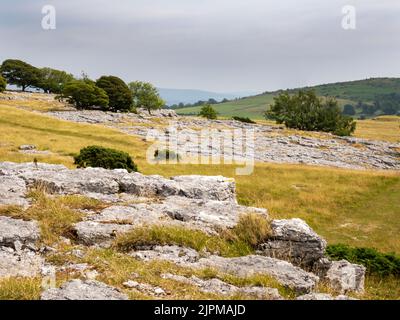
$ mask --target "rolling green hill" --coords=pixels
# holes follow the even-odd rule
[[[377,95],[396,93],[400,93],[400,78],[371,78],[371,79],[320,85],[317,86],[293,89],[287,90],[292,93],[302,89],[312,89],[316,91],[319,96],[329,96],[337,98],[341,107],[347,104],[355,105],[360,101],[367,104],[371,104]],[[224,103],[213,105],[222,117],[243,116],[255,119],[262,119],[265,111],[272,102],[274,97],[283,91],[283,90],[272,92],[266,92],[260,95],[234,100]],[[178,114],[187,115],[197,115],[201,107],[190,107],[176,110]],[[357,114],[361,114],[361,110],[357,110]]]

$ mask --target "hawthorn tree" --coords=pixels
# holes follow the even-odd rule
[[[67,73],[67,72],[50,68],[41,68],[40,71],[40,75],[39,88],[40,88],[47,93],[54,93],[59,94],[62,92],[63,88],[67,83],[71,82],[74,78],[72,75]]]
[[[2,76],[6,79],[9,84],[15,85],[22,88],[22,91],[24,91],[29,87],[39,87],[40,79],[40,70],[33,66],[23,61],[19,60],[14,60],[10,59],[4,61],[0,69]]]
[[[123,80],[117,77],[113,76],[103,76],[96,81],[96,86],[102,89],[107,93],[109,98],[109,102],[108,107],[111,111],[131,111],[133,104],[133,98],[131,92],[129,88]]]
[[[103,109],[107,108],[109,103],[109,99],[106,92],[102,89],[91,83],[87,82],[83,80],[75,80],[66,84],[63,89],[61,94],[56,98],[68,100],[67,102],[74,105],[77,109],[85,109],[95,107],[99,107]]]
[[[293,128],[308,131],[319,131],[330,132],[340,136],[350,135],[355,131],[356,125],[352,118],[342,114],[336,99],[330,98],[322,99],[317,97],[315,91],[300,91],[292,96],[287,93],[283,93],[274,98],[274,103],[271,107],[265,114],[265,118],[276,120],[277,123],[284,124],[289,128]]]
[[[130,83],[128,85],[132,95],[133,101],[133,106],[136,110],[136,108],[146,108],[151,115],[151,110],[156,110],[162,108],[165,104],[165,102],[160,96],[157,89],[151,83],[136,81]]]

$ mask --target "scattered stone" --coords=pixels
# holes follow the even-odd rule
[[[85,255],[84,251],[79,249],[73,249],[71,252],[72,255],[78,258],[83,258]]]
[[[147,109],[142,108],[138,108],[137,110],[137,114],[141,116],[148,117],[154,117],[158,118],[162,117],[173,118],[177,118],[178,116],[175,110],[169,109],[164,109],[152,110],[150,114]]]
[[[23,179],[21,179],[15,176],[3,176],[0,169],[0,205],[16,205],[24,207],[28,207],[29,203],[25,198],[26,192],[27,192],[26,185]]]
[[[258,124],[250,124],[229,120],[210,120],[192,117],[178,117],[169,110],[162,110],[151,115],[146,111],[136,114],[106,113],[99,111],[83,110],[85,111],[51,112],[49,115],[66,120],[77,122],[96,123],[101,123],[126,133],[144,138],[156,135],[152,132],[156,127],[160,133],[168,136],[171,145],[177,145],[180,150],[185,150],[189,156],[219,156],[223,158],[246,158],[255,154],[255,161],[278,163],[298,163],[311,165],[336,167],[361,170],[367,168],[389,170],[400,170],[400,160],[396,151],[400,147],[400,143],[392,143],[381,141],[374,141],[350,137],[338,137],[331,134],[324,133],[322,138],[293,135],[287,136],[281,127]],[[246,149],[244,154],[238,154],[220,147],[214,148],[199,148],[199,141],[203,144],[208,142],[208,136],[201,136],[200,131],[205,128],[217,129],[213,131],[213,138],[217,141],[224,138],[225,130],[248,129],[254,130],[255,136],[255,143],[246,143]],[[172,130],[164,128],[168,126],[180,130],[182,139],[171,134]],[[233,141],[234,145],[241,146],[242,141]],[[147,125],[137,125],[143,122]],[[164,123],[160,126],[160,120]]]
[[[319,293],[309,293],[311,294],[304,295],[296,298],[296,300],[320,300],[318,301],[325,300],[358,300],[344,295],[340,295],[335,297],[329,294]]]
[[[76,234],[77,240],[80,243],[89,246],[97,245],[103,247],[108,247],[112,241],[119,233],[123,233],[127,232],[132,229],[131,225],[112,224],[108,224],[91,221],[84,221],[78,223],[74,225],[74,230]]]
[[[19,250],[29,244],[34,245],[36,241],[40,239],[40,230],[37,223],[33,221],[25,221],[2,216],[0,216],[0,246],[4,246],[13,247]]]
[[[177,264],[184,267],[201,268],[212,268],[218,271],[245,278],[258,274],[271,276],[277,280],[282,285],[294,289],[298,294],[307,293],[313,290],[319,279],[316,275],[312,274],[292,265],[288,262],[268,257],[253,255],[235,258],[227,258],[216,256],[201,257],[195,250],[173,246],[158,246],[150,250],[144,250],[131,253],[133,257],[146,261],[155,260],[166,260]]]
[[[130,255],[135,258],[145,261],[160,260],[167,260],[182,266],[190,266],[195,263],[200,259],[199,253],[195,250],[187,248],[183,248],[178,246],[156,246],[147,250],[135,251],[130,254]]]
[[[319,280],[317,276],[292,265],[288,262],[273,258],[253,255],[235,258],[226,258],[215,256],[208,258],[199,259],[198,266],[203,267],[213,268],[225,273],[232,274],[241,277],[249,277],[257,274],[270,276],[274,278],[282,285],[292,289],[299,293],[307,293],[313,290]]]
[[[221,176],[204,176],[193,175],[189,176],[179,176],[171,178],[173,181],[177,182],[180,188],[179,195],[189,198],[198,199],[210,200],[227,201],[236,201],[236,195],[235,197],[236,190],[235,183],[233,179],[229,179]]]
[[[311,269],[316,262],[323,258],[327,244],[325,240],[318,235],[301,219],[292,219],[290,220],[274,220],[271,224],[272,236],[268,241],[260,246],[260,252],[264,255],[290,261],[296,265]]]
[[[135,289],[141,292],[146,294],[159,296],[163,296],[167,295],[167,294],[164,289],[147,284],[140,283],[136,281],[129,280],[129,281],[123,283],[123,284],[126,288]]]
[[[255,213],[268,218],[267,210],[242,206],[231,200],[227,201],[203,200],[189,200],[183,197],[168,197],[164,202],[157,206],[159,211],[164,213],[170,218],[176,221],[180,221],[187,225],[201,230],[210,234],[216,234],[222,230],[234,228],[242,215],[250,213]]]
[[[225,201],[236,201],[234,180],[222,177],[185,176],[168,179],[158,176],[146,176],[139,173],[130,173],[122,169],[108,170],[101,168],[90,168],[70,170],[63,166],[44,164],[35,165],[31,163],[17,164],[4,162],[0,164],[0,177],[2,181],[0,192],[9,195],[16,185],[15,179],[19,177],[21,186],[15,190],[15,197],[19,198],[25,194],[26,186],[31,187],[39,185],[44,186],[48,192],[56,194],[78,194],[90,196],[111,197],[111,201],[122,192],[140,197],[165,197],[176,195],[194,199]]]
[[[171,196],[160,202],[132,204],[127,206],[112,206],[105,209],[99,214],[92,214],[87,217],[88,220],[102,223],[113,224],[132,225],[126,229],[147,225],[152,225],[156,224],[169,225],[177,225],[200,230],[209,234],[216,234],[223,230],[235,227],[239,220],[241,215],[248,213],[256,213],[268,217],[267,211],[264,209],[253,208],[241,206],[232,201],[198,200],[175,196]]]
[[[90,266],[86,263],[81,263],[79,264],[68,264],[63,266],[58,269],[63,272],[65,271],[70,272],[80,273],[82,274],[93,267]]]
[[[41,275],[41,270],[44,264],[44,259],[39,255],[29,250],[24,250],[17,252],[11,248],[5,247],[0,247],[0,278],[7,277],[35,277]]]
[[[49,289],[42,293],[41,300],[128,300],[128,296],[122,293],[117,289],[109,286],[103,283],[93,280],[86,280],[84,281],[76,279],[68,282],[64,284],[59,288],[55,288]]]
[[[25,151],[32,150],[36,150],[36,146],[34,145],[21,145],[19,148],[19,150]]]
[[[199,287],[200,290],[206,293],[210,293],[223,296],[232,297],[236,295],[244,295],[253,298],[257,299],[274,300],[283,300],[279,293],[277,289],[261,287],[238,287],[224,282],[216,278],[212,279],[206,280],[201,279],[195,276],[189,278],[182,276],[169,274],[165,274],[160,276],[165,279],[169,279],[180,282]]]
[[[89,280],[95,280],[99,275],[99,273],[95,270],[89,270],[84,273],[84,277]]]
[[[334,261],[331,266],[326,275],[326,278],[334,289],[338,291],[343,294],[350,292],[364,293],[364,285],[366,268],[363,266],[351,263],[345,260],[340,261]]]

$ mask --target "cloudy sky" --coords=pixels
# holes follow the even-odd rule
[[[261,91],[379,76],[400,76],[400,1],[392,0],[148,0],[2,0],[0,11],[0,60],[17,57],[37,66],[48,66],[64,69],[77,75],[83,70],[94,78],[104,74],[118,75],[127,81],[138,80],[150,81],[160,87],[175,88],[191,88],[225,92],[254,90]],[[342,25],[342,8],[346,5],[353,5],[357,11],[357,24],[355,30],[343,30]],[[56,10],[56,30],[43,30],[41,24],[43,16],[41,12],[44,5],[53,5]]]

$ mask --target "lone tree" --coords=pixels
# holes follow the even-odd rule
[[[207,104],[202,107],[200,112],[199,115],[200,116],[211,120],[216,119],[218,114],[216,111],[211,105]]]
[[[130,90],[123,80],[117,77],[113,76],[103,76],[96,81],[96,86],[102,89],[108,94],[109,100],[109,104],[108,106],[111,111],[129,111],[132,109],[133,101],[132,95]]]
[[[40,71],[40,75],[39,88],[40,88],[47,93],[54,93],[59,94],[63,91],[63,87],[68,83],[75,79],[72,75],[67,73],[67,72],[50,68],[41,68]]]
[[[2,76],[6,79],[9,84],[12,84],[22,88],[22,91],[24,91],[29,87],[39,87],[40,79],[40,70],[31,65],[27,63],[20,60],[13,60],[9,59],[4,61],[0,69]]]
[[[0,75],[0,92],[4,92],[6,88],[7,84],[6,80]]]
[[[354,132],[356,125],[352,118],[343,115],[336,100],[332,98],[322,99],[318,98],[314,91],[299,91],[296,95],[290,95],[287,93],[283,93],[274,98],[274,103],[271,107],[265,114],[266,118],[276,120],[278,124],[284,123],[286,127],[309,131],[319,131],[330,132],[340,136],[350,135]]]
[[[109,99],[106,93],[103,89],[99,88],[90,82],[86,82],[83,80],[75,80],[66,84],[63,89],[61,94],[56,98],[62,99],[66,99],[68,103],[73,104],[76,108],[81,109],[85,109],[95,107],[107,108],[109,101]]]
[[[157,89],[150,83],[135,81],[128,84],[133,98],[133,106],[136,110],[136,108],[146,108],[151,115],[151,110],[156,110],[161,108],[165,105],[165,101],[160,97]]]

